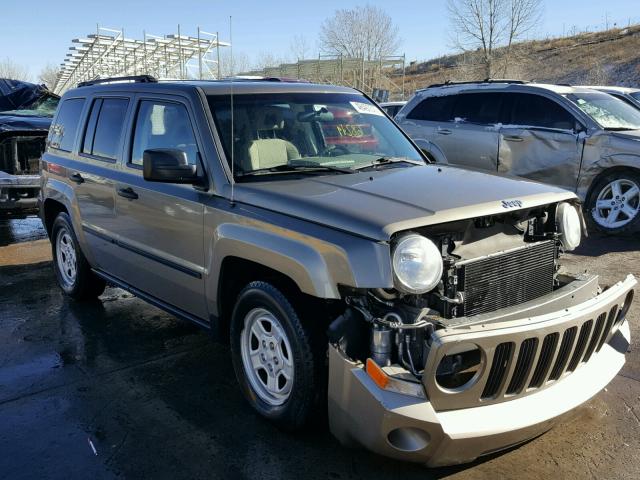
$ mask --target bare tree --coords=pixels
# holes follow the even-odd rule
[[[10,79],[27,81],[31,81],[31,76],[29,70],[24,66],[19,64],[7,57],[4,60],[0,60],[0,78],[6,78]]]
[[[400,43],[398,32],[398,27],[394,25],[392,18],[383,10],[374,6],[367,5],[363,7],[359,6],[352,9],[341,9],[336,11],[333,17],[326,19],[321,26],[319,41],[321,49],[327,53],[371,60],[394,54],[398,50]]]
[[[448,0],[448,9],[451,23],[454,33],[454,44],[463,51],[480,51],[486,77],[490,78],[498,69],[493,65],[496,58],[496,48],[505,47],[501,54],[505,72],[511,55],[513,44],[521,39],[539,23],[541,18],[541,0]]]
[[[287,63],[288,59],[283,56],[279,56],[267,51],[262,51],[257,55],[255,60],[253,63],[253,70],[262,70],[266,68],[279,66],[280,64]]]
[[[310,50],[310,46],[305,36],[301,35],[295,35],[292,39],[290,43],[290,49],[296,61],[304,60],[308,55]]]
[[[47,64],[41,71],[38,78],[39,82],[47,86],[48,89],[53,90],[57,81],[60,70],[59,66],[52,64]]]
[[[248,72],[251,68],[248,55],[242,52],[233,52],[233,59],[231,58],[231,49],[221,49],[220,58],[220,69],[221,77],[223,78]]]

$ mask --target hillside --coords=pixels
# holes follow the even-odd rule
[[[494,74],[493,78],[508,78],[553,83],[584,84],[612,84],[628,86],[640,86],[640,25],[635,25],[627,28],[580,34],[574,36],[525,42],[512,46],[512,52],[507,62],[504,58],[505,49],[497,50],[498,75]],[[406,69],[406,91],[410,92],[434,83],[449,81],[475,80],[483,78],[483,69],[479,62],[479,54],[469,53],[450,55],[411,65]]]

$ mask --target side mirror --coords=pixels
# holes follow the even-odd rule
[[[580,121],[576,120],[575,121],[574,128],[574,132],[577,134],[584,132],[586,132],[586,128]]]
[[[186,152],[178,149],[148,149],[143,152],[143,176],[146,181],[182,184],[191,184],[198,183],[200,179],[197,173],[197,166],[188,163]]]
[[[430,156],[431,155],[430,150],[431,145],[429,141],[425,139],[419,138],[418,139],[414,139],[414,142],[418,148],[422,151],[422,153],[428,156]]]

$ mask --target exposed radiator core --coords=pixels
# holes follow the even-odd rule
[[[458,270],[458,289],[463,292],[464,302],[458,312],[459,316],[470,316],[490,312],[529,301],[552,292],[553,288],[556,249],[554,241],[548,240],[514,250],[460,263]]]

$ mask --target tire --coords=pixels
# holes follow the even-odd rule
[[[68,214],[61,211],[54,221],[51,233],[52,252],[54,269],[57,281],[64,293],[76,300],[93,300],[103,293],[106,285],[105,281],[95,275],[80,248]]]
[[[230,338],[233,365],[238,382],[246,399],[259,414],[286,430],[296,430],[307,424],[317,402],[317,393],[322,390],[321,370],[322,352],[315,353],[309,329],[305,329],[291,304],[280,291],[270,284],[263,282],[252,282],[239,293],[231,319]]]
[[[636,230],[640,224],[640,175],[632,170],[609,173],[600,178],[592,187],[587,201],[586,216],[592,228],[608,234],[617,234]]]

